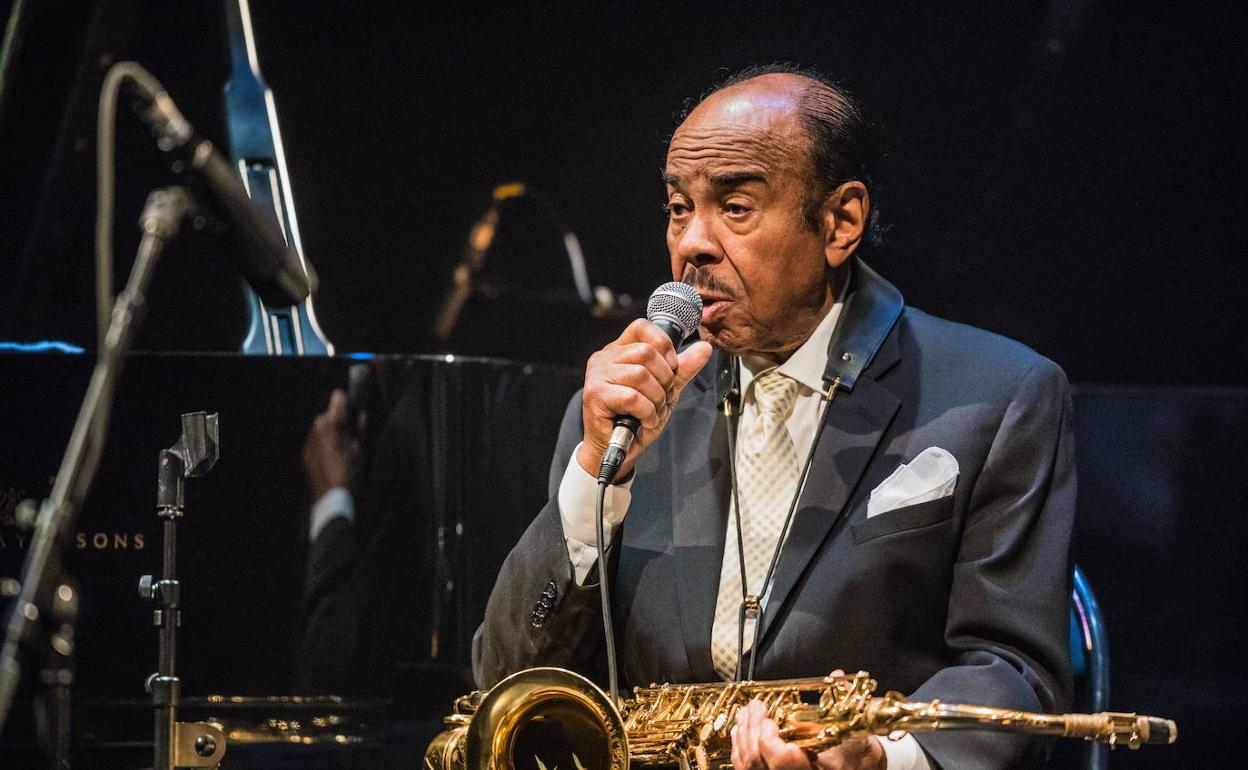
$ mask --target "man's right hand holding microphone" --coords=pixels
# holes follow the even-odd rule
[[[582,416],[584,427],[584,439],[577,451],[577,463],[591,476],[597,476],[618,415],[630,415],[639,419],[641,424],[616,477],[617,481],[627,480],[631,475],[635,460],[663,431],[685,387],[710,359],[712,348],[706,341],[697,341],[678,354],[669,335],[649,319],[638,319],[629,325],[619,338],[591,356],[587,364],[584,385]]]

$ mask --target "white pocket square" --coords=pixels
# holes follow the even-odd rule
[[[953,494],[959,471],[957,460],[947,451],[938,447],[928,447],[910,462],[901,465],[870,493],[867,510],[867,519],[898,508],[939,499]]]

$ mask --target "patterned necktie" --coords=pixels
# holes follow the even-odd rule
[[[745,560],[746,588],[752,594],[758,595],[778,542],[800,475],[797,454],[786,422],[795,404],[799,383],[773,368],[758,375],[751,384],[756,411],[753,421],[741,431],[736,449],[737,490],[739,498],[736,510],[740,516]],[[734,678],[738,654],[738,628],[743,595],[735,518],[730,515],[711,640],[712,658],[716,671],[726,680]],[[749,648],[755,621],[747,619],[744,628],[745,649]]]

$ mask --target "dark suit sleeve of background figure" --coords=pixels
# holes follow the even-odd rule
[[[477,687],[488,688],[511,673],[534,666],[561,666],[591,676],[599,667],[603,636],[597,584],[576,586],[566,544],[557,500],[560,482],[583,432],[581,421],[581,393],[571,400],[564,417],[550,471],[549,500],[505,560],[489,599],[482,624],[473,639],[473,668]]]
[[[984,466],[974,485],[953,575],[945,637],[955,656],[953,664],[934,675],[913,694],[913,698],[1051,712],[1069,709],[1071,682],[1068,615],[1071,597],[1069,551],[1075,508],[1076,487],[1069,387],[1062,369],[1041,358],[1025,375],[1003,415]],[[941,732],[915,735],[924,749],[944,769],[1021,768],[1043,756],[1044,743],[1035,739],[990,732]]]
[[[327,524],[310,546],[304,589],[304,618],[302,631],[294,658],[294,684],[296,691],[303,693],[341,693],[353,681],[358,644],[359,612],[351,578],[355,563],[355,527],[346,518],[336,518]]]

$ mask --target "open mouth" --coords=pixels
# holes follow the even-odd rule
[[[712,323],[721,318],[728,308],[731,303],[730,299],[721,295],[702,295],[703,306],[702,323]]]

